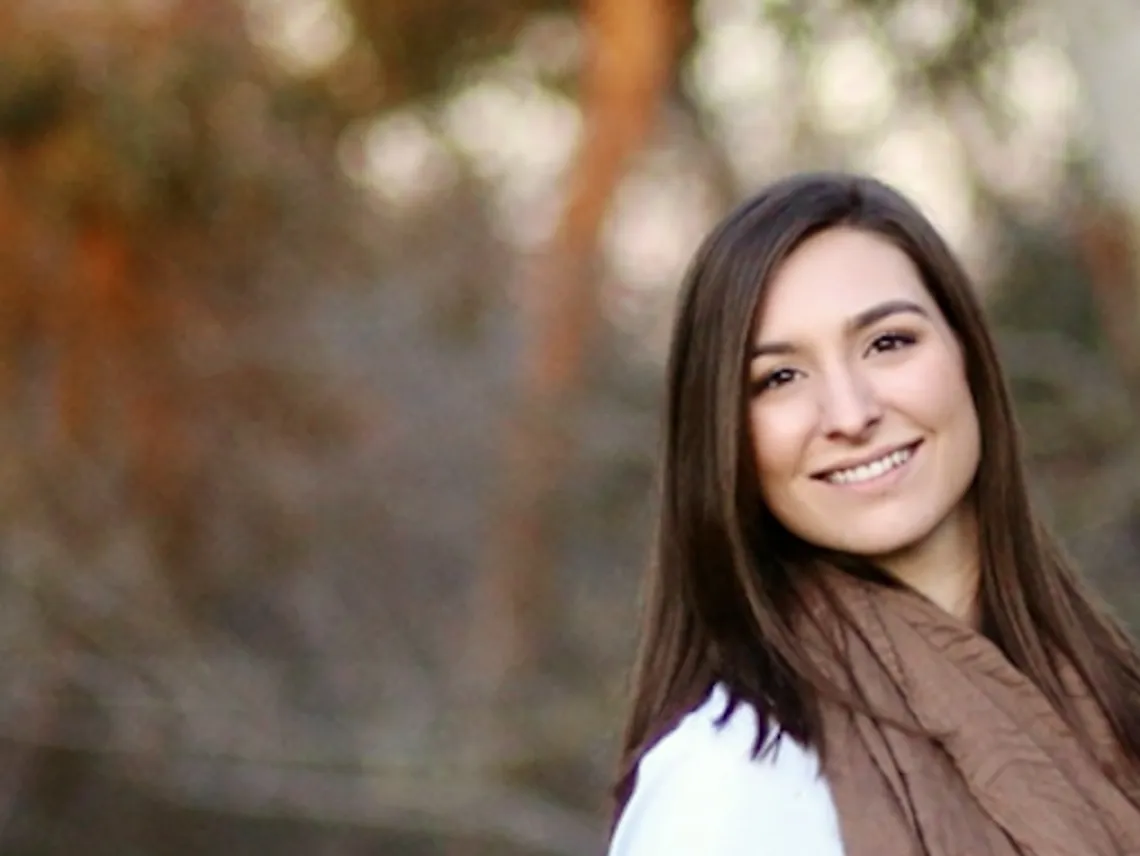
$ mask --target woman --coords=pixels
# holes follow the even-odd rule
[[[1140,665],[1134,645],[1086,589],[1030,507],[1011,405],[991,338],[967,277],[931,224],[897,192],[871,178],[812,173],[779,181],[726,217],[700,247],[683,288],[670,359],[659,535],[624,747],[611,856],[834,856],[1140,854]]]

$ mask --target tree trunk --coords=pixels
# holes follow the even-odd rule
[[[474,677],[490,698],[500,697],[535,665],[551,613],[558,493],[573,454],[574,408],[583,380],[588,346],[599,320],[599,281],[593,269],[596,242],[610,201],[632,155],[642,147],[653,126],[674,63],[678,12],[670,0],[585,0],[583,25],[590,45],[581,78],[582,140],[570,170],[566,208],[538,267],[524,306],[524,341],[515,403],[505,434],[504,470],[481,575],[477,582],[473,647]]]

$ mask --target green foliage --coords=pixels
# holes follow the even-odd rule
[[[262,117],[257,112],[262,84],[246,69],[234,68],[234,59],[193,44],[177,44],[162,52],[134,52],[130,44],[115,45],[96,88],[63,44],[46,41],[37,51],[9,53],[0,65],[0,141],[22,149],[44,168],[35,174],[37,203],[61,212],[75,212],[93,207],[140,226],[162,221],[208,221],[226,201],[270,198],[264,192],[283,178],[268,171],[273,159],[251,142]]]
[[[71,85],[75,72],[73,64],[59,46],[42,39],[12,43],[0,55],[0,139],[18,145],[31,139],[59,121],[74,93]]]
[[[1055,231],[1031,227],[1010,222],[1004,227],[1010,252],[1003,277],[994,287],[990,310],[997,324],[1003,328],[1023,331],[1046,330],[1062,335],[1091,350],[1101,348],[1102,333],[1095,304],[1090,291],[1085,285],[1087,277],[1071,245],[1058,241]]]

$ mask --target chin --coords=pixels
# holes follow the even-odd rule
[[[831,548],[838,551],[870,560],[876,560],[886,558],[906,551],[919,542],[920,538],[911,539],[892,537],[873,538],[845,539]]]
[[[872,560],[888,557],[906,551],[923,541],[933,528],[916,521],[915,525],[908,527],[901,527],[896,524],[888,527],[869,527],[860,531],[856,526],[837,532],[828,527],[829,531],[818,531],[801,535],[804,541],[827,549]]]

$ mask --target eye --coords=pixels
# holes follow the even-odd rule
[[[913,334],[898,332],[889,332],[877,336],[871,343],[869,347],[869,352],[879,353],[898,350],[914,345],[917,339]]]
[[[780,368],[766,374],[753,380],[751,386],[753,393],[757,394],[783,386],[793,381],[798,373],[797,370],[789,368]]]

